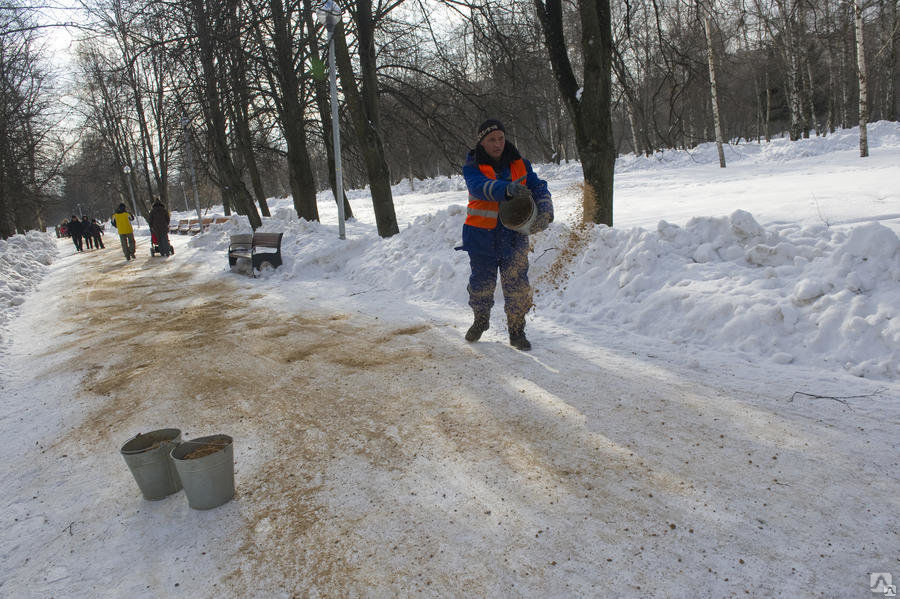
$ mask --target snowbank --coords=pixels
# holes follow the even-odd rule
[[[13,317],[17,307],[23,303],[27,293],[33,289],[45,274],[48,267],[58,255],[57,241],[51,234],[32,231],[24,235],[15,235],[6,240],[0,239],[0,327]]]
[[[737,210],[727,218],[698,217],[681,227],[661,221],[655,231],[553,224],[547,233],[534,237],[531,276],[537,294],[535,314],[580,332],[600,323],[678,345],[735,353],[748,360],[803,364],[827,369],[840,368],[860,377],[900,379],[900,240],[892,230],[877,223],[860,224],[848,230],[790,225],[764,228],[748,212]],[[458,243],[465,207],[457,205],[417,218],[396,236],[386,239],[360,234],[352,223],[345,243],[334,238],[332,226],[295,220],[268,221],[265,228],[284,231],[285,266],[269,276],[281,281],[341,278],[361,289],[391,290],[411,302],[443,302],[449,311],[466,311],[468,262],[464,253],[452,251]],[[191,244],[213,253],[225,251],[230,233],[249,229],[242,218],[192,240]]]

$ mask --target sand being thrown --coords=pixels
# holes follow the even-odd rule
[[[574,222],[565,235],[560,238],[561,244],[553,249],[557,250],[556,258],[548,268],[536,277],[534,284],[535,294],[540,295],[552,292],[561,292],[565,290],[571,271],[571,265],[575,258],[582,253],[591,240],[592,221],[584,215],[594,214],[596,203],[595,193],[587,183],[580,183],[573,186],[580,189],[582,197],[582,203],[579,210],[575,216]],[[534,242],[532,238],[530,250],[534,252]]]

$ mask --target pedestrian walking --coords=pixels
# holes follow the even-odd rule
[[[83,242],[84,246],[88,249],[93,249],[93,236],[91,230],[91,222],[86,218],[82,218],[82,232]]]
[[[82,224],[76,215],[72,215],[71,219],[68,224],[67,230],[73,242],[77,252],[83,252],[83,243]]]
[[[112,215],[111,220],[115,225],[120,238],[122,249],[127,261],[136,257],[135,253],[136,247],[131,221],[134,221],[134,216],[128,212],[124,203],[120,203],[115,213]]]
[[[168,229],[170,221],[170,215],[159,199],[156,199],[151,209],[149,216],[149,223],[151,232],[151,236],[156,244],[158,253],[162,256],[167,256],[174,253],[168,239]]]
[[[475,146],[468,154],[463,173],[469,194],[467,214],[462,233],[463,244],[458,248],[468,252],[470,261],[469,303],[474,313],[474,322],[464,336],[467,341],[476,342],[489,327],[498,271],[502,287],[510,344],[517,349],[524,351],[531,350],[531,345],[525,334],[525,316],[532,306],[533,292],[528,279],[528,234],[545,230],[553,219],[553,204],[546,182],[538,178],[530,164],[506,138],[503,123],[496,119],[488,119],[478,127]],[[537,213],[527,234],[508,228],[500,221],[501,202],[533,202]]]
[[[90,226],[91,235],[93,240],[94,247],[98,249],[106,249],[102,239],[102,233],[103,231],[96,218],[91,220],[89,227]]]

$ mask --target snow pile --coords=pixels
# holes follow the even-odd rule
[[[541,260],[533,270],[541,297],[537,310],[553,312],[552,318],[578,328],[599,320],[646,336],[739,354],[750,360],[769,359],[779,363],[795,362],[827,368],[838,366],[858,376],[893,379],[900,376],[900,239],[892,230],[877,223],[860,225],[848,233],[827,228],[787,226],[779,230],[762,228],[748,213],[739,210],[725,218],[694,218],[684,228],[661,221],[656,231],[594,228],[578,233],[558,228],[535,248],[538,254],[560,255],[552,249],[581,241],[583,247],[565,268],[565,281]]]
[[[36,286],[58,254],[56,239],[48,233],[32,231],[24,235],[15,235],[5,240],[0,239],[0,327],[14,315],[16,308],[24,302],[26,293]]]
[[[860,377],[900,379],[900,241],[892,230],[877,223],[861,224],[844,231],[822,225],[802,227],[794,224],[764,228],[747,211],[737,210],[728,217],[691,219],[683,228],[661,220],[655,231],[553,224],[548,232],[534,237],[531,276],[537,296],[534,315],[581,332],[599,324],[683,346],[686,357],[694,348],[732,353],[752,361],[768,360],[827,368],[838,367]],[[466,209],[460,204],[418,217],[396,236],[383,240],[359,223],[348,223],[348,239],[336,240],[333,226],[292,219],[265,223],[265,230],[283,230],[284,267],[269,276],[273,281],[341,279],[355,289],[388,291],[404,301],[422,304],[437,302],[444,313],[468,314],[466,288],[469,271],[467,254],[455,251]],[[192,246],[213,252],[225,251],[230,233],[250,229],[238,216],[233,222],[191,240]],[[502,299],[498,284],[496,316],[501,313]],[[224,260],[210,254],[207,261]]]

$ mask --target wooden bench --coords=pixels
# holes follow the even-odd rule
[[[188,234],[190,231],[190,221],[186,219],[182,219],[184,220],[179,220],[177,232],[180,234]]]
[[[187,228],[184,230],[179,229],[179,232],[194,234],[197,234],[208,229],[211,224],[223,224],[231,221],[230,217],[207,217],[199,221],[196,219],[191,219],[188,221],[183,221],[187,223]]]
[[[283,233],[267,233],[257,232],[252,234],[236,234],[231,236],[228,252],[229,267],[234,271],[240,260],[249,260],[253,270],[260,270],[264,263],[269,264],[272,268],[276,268],[282,264],[281,245]]]
[[[170,234],[174,234],[178,233],[179,227],[179,222],[181,221],[176,221],[172,220],[169,224],[168,231]]]

